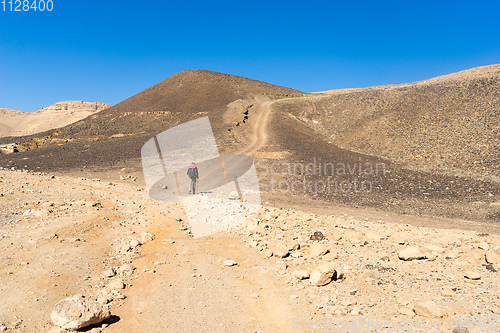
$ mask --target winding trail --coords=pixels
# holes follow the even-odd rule
[[[249,145],[238,152],[239,154],[243,154],[250,155],[254,153],[263,147],[264,147],[267,142],[267,126],[270,120],[271,106],[275,101],[258,101],[260,104],[257,111],[257,116],[255,124],[253,126],[253,132],[252,139]]]

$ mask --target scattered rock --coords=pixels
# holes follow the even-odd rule
[[[375,241],[379,241],[384,237],[376,233],[371,232],[367,232],[369,233],[366,233],[365,238],[369,240]]]
[[[316,243],[312,244],[308,252],[310,258],[316,258],[325,255],[329,250],[329,248],[325,245],[319,243]]]
[[[351,236],[350,234],[347,238],[349,242],[356,245],[362,243],[363,240],[361,235],[353,234]]]
[[[451,297],[456,295],[456,294],[452,287],[446,286],[441,290],[441,295],[444,297]]]
[[[484,264],[482,265],[486,267],[485,268],[489,271],[496,273],[497,271],[492,264],[488,264],[484,265]]]
[[[223,266],[229,266],[227,267],[236,266],[237,264],[237,262],[233,260],[225,260],[223,264],[225,265]]]
[[[273,251],[272,251],[268,249],[267,249],[263,251],[262,252],[263,256],[266,258],[272,257],[273,255]]]
[[[474,271],[469,271],[464,274],[465,279],[466,278],[472,280],[479,280],[481,279],[481,275],[478,272]]]
[[[331,279],[336,279],[337,277],[336,271],[333,264],[329,263],[325,263],[317,267],[311,272],[310,277],[310,281],[312,285],[318,286],[322,286],[327,284],[331,282],[333,280]]]
[[[162,241],[162,242],[167,243],[173,244],[175,243],[175,239],[171,237],[166,237],[168,238],[164,238]]]
[[[279,258],[283,258],[287,257],[289,253],[289,249],[283,246],[277,246],[277,247],[273,249],[273,254],[274,256]]]
[[[309,278],[310,275],[308,271],[306,270],[293,270],[291,274],[298,279],[301,280]]]
[[[321,241],[324,237],[323,233],[319,231],[315,231],[317,232],[314,232],[314,234],[310,236],[310,240]]]
[[[407,261],[420,259],[424,259],[426,257],[418,248],[412,247],[408,247],[400,252],[398,256],[400,260],[401,259]]]
[[[390,238],[393,243],[400,245],[404,245],[408,243],[404,236],[399,234],[393,234]]]
[[[98,302],[89,300],[82,297],[69,297],[57,303],[54,307],[51,314],[51,318],[54,323],[55,324],[64,329],[71,330],[75,330],[95,324],[99,323],[110,317],[109,309]]]
[[[437,245],[427,245],[422,248],[423,253],[424,252],[435,252],[439,254],[444,252],[445,250],[445,249]]]
[[[426,317],[435,318],[439,318],[443,317],[443,313],[440,307],[437,305],[432,301],[428,301],[426,302],[420,302],[416,304],[415,303],[414,310],[417,315],[418,315]]]
[[[485,242],[483,242],[479,244],[478,247],[480,249],[487,251],[489,250],[489,244]]]
[[[120,290],[125,288],[125,284],[120,280],[115,280],[117,281],[112,281],[112,282],[108,284],[107,288],[110,290]]]
[[[402,307],[398,309],[398,312],[403,315],[408,316],[413,316],[415,315],[414,311],[409,308],[405,307]]]
[[[142,244],[141,243],[140,241],[139,243],[139,240],[135,238],[134,238],[130,240],[130,248],[132,248],[132,249],[137,247]]]
[[[131,264],[127,263],[123,264],[123,265],[116,269],[116,271],[118,274],[131,275],[133,272],[134,268]]]
[[[491,264],[500,264],[500,255],[497,254],[491,251],[487,251],[489,252],[486,252],[485,257],[486,261]]]
[[[103,272],[103,276],[107,278],[108,278],[112,277],[116,275],[116,272],[111,268]]]
[[[144,244],[155,239],[155,235],[151,233],[147,232],[141,232],[141,236],[139,240],[142,243],[140,244]]]
[[[113,301],[113,295],[108,293],[104,293],[98,297],[97,301],[102,304],[105,305]]]
[[[338,259],[339,257],[338,253],[334,252],[333,253],[330,249],[327,253],[320,258],[325,261],[332,261]]]

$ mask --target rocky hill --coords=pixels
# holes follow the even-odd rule
[[[18,153],[0,157],[1,167],[79,174],[111,173],[125,168],[141,181],[142,169],[140,154],[143,144],[157,134],[184,122],[205,116],[209,117],[220,152],[243,152],[253,156],[260,177],[264,200],[299,205],[306,199],[314,199],[325,205],[338,204],[353,207],[367,207],[406,214],[438,216],[486,221],[500,221],[500,183],[496,181],[498,165],[498,146],[496,105],[498,100],[498,66],[490,66],[413,84],[367,88],[331,93],[309,94],[241,77],[201,70],[189,70],[176,74],[112,107],[62,128],[16,139]],[[438,160],[448,163],[448,168],[435,169]],[[13,142],[3,140],[0,145]]]
[[[281,109],[295,116],[299,121],[339,147],[404,163],[409,167],[425,171],[431,170],[447,174],[467,175],[483,178],[500,180],[500,65],[491,65],[409,84],[393,85],[361,89],[349,89],[337,91],[331,91],[298,100],[287,100],[280,103]]]
[[[86,118],[55,131],[48,131],[35,135],[17,138],[15,141],[33,149],[25,153],[34,158],[27,163],[34,168],[63,170],[85,167],[99,167],[103,164],[108,165],[126,164],[128,160],[140,169],[140,151],[143,144],[151,137],[177,124],[208,115],[220,148],[226,147],[235,140],[232,130],[237,128],[241,135],[252,132],[247,121],[255,111],[251,108],[256,104],[256,99],[275,99],[305,95],[299,91],[241,77],[203,70],[188,70],[176,74],[149,88],[97,114]],[[9,143],[4,140],[0,139],[0,144]],[[63,160],[53,157],[64,156]],[[24,161],[20,164],[27,165]]]

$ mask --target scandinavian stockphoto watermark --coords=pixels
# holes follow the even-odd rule
[[[260,207],[261,201],[258,176],[252,158],[246,155],[236,154],[220,154],[207,116],[178,125],[159,134],[145,143],[141,152],[141,156],[145,180],[149,195],[152,199],[160,201],[181,202],[185,209],[192,233],[195,238],[206,236],[217,232],[226,230],[233,226],[241,223],[248,217],[252,216]],[[190,170],[196,167],[195,176]]]
[[[332,194],[341,193],[345,194],[354,193],[371,193],[374,188],[374,178],[381,175],[385,175],[386,171],[386,167],[385,163],[357,162],[344,162],[340,161],[332,162],[326,162],[322,161],[321,157],[314,157],[309,163],[299,162],[292,163],[266,159],[259,159],[256,163],[258,173],[260,177],[266,178],[266,183],[262,182],[261,187],[263,192],[270,192],[314,194]]]

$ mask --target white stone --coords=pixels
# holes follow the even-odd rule
[[[141,232],[141,236],[139,240],[142,243],[140,244],[144,244],[155,239],[155,235],[151,233],[147,232]]]
[[[365,238],[369,240],[378,241],[382,239],[384,237],[376,233],[372,232],[368,232],[367,234],[366,232]]]
[[[317,267],[311,272],[310,277],[310,281],[312,285],[318,286],[322,286],[327,284],[331,282],[333,277],[334,277],[335,272],[336,272],[333,264],[329,263],[325,263]]]
[[[325,255],[329,250],[330,249],[326,246],[322,244],[317,243],[313,243],[315,244],[312,244],[308,252],[310,258],[316,258]]]
[[[225,265],[223,266],[227,266],[229,267],[237,265],[237,262],[233,260],[228,260],[230,259],[226,260],[225,260],[223,264]]]
[[[425,258],[425,254],[422,253],[418,248],[412,247],[408,247],[400,252],[398,256],[401,259],[406,261]]]
[[[310,275],[308,271],[306,270],[294,270],[292,273],[293,276],[300,280],[306,279],[309,278]]]
[[[481,279],[481,275],[478,272],[474,271],[469,271],[464,274],[465,278],[472,280],[479,280]]]
[[[51,318],[54,323],[55,324],[64,329],[71,330],[75,330],[98,323],[110,317],[110,313],[108,308],[97,302],[88,300],[82,297],[73,296],[65,299],[57,303],[54,307],[51,313]]]
[[[500,264],[500,255],[495,253],[491,251],[487,251],[489,252],[486,252],[485,257],[486,261],[491,264]]]
[[[483,242],[479,244],[478,247],[479,248],[483,250],[488,251],[489,249],[489,245],[487,244],[489,243]]]
[[[445,250],[445,249],[437,245],[427,245],[422,248],[423,253],[424,252],[435,252],[439,254],[444,252]]]
[[[441,291],[441,295],[445,297],[451,297],[456,295],[455,291],[450,287],[449,286],[445,286]]]
[[[426,317],[435,318],[439,318],[443,317],[443,313],[440,307],[432,301],[429,301],[425,302],[420,302],[416,304],[415,303],[414,310],[417,315],[418,315]]]
[[[289,255],[289,251],[286,247],[282,246],[277,246],[277,247],[273,249],[273,255],[276,257],[280,258],[284,258]]]
[[[413,316],[415,315],[414,311],[406,307],[402,307],[398,309],[398,312],[403,315],[408,316]]]
[[[109,278],[107,277],[111,277],[115,276],[116,272],[115,274],[115,271],[111,268],[103,272],[103,276]]]
[[[112,282],[108,284],[107,288],[111,290],[118,290],[123,289],[125,288],[125,284],[120,280],[115,280],[117,281],[112,281]]]

